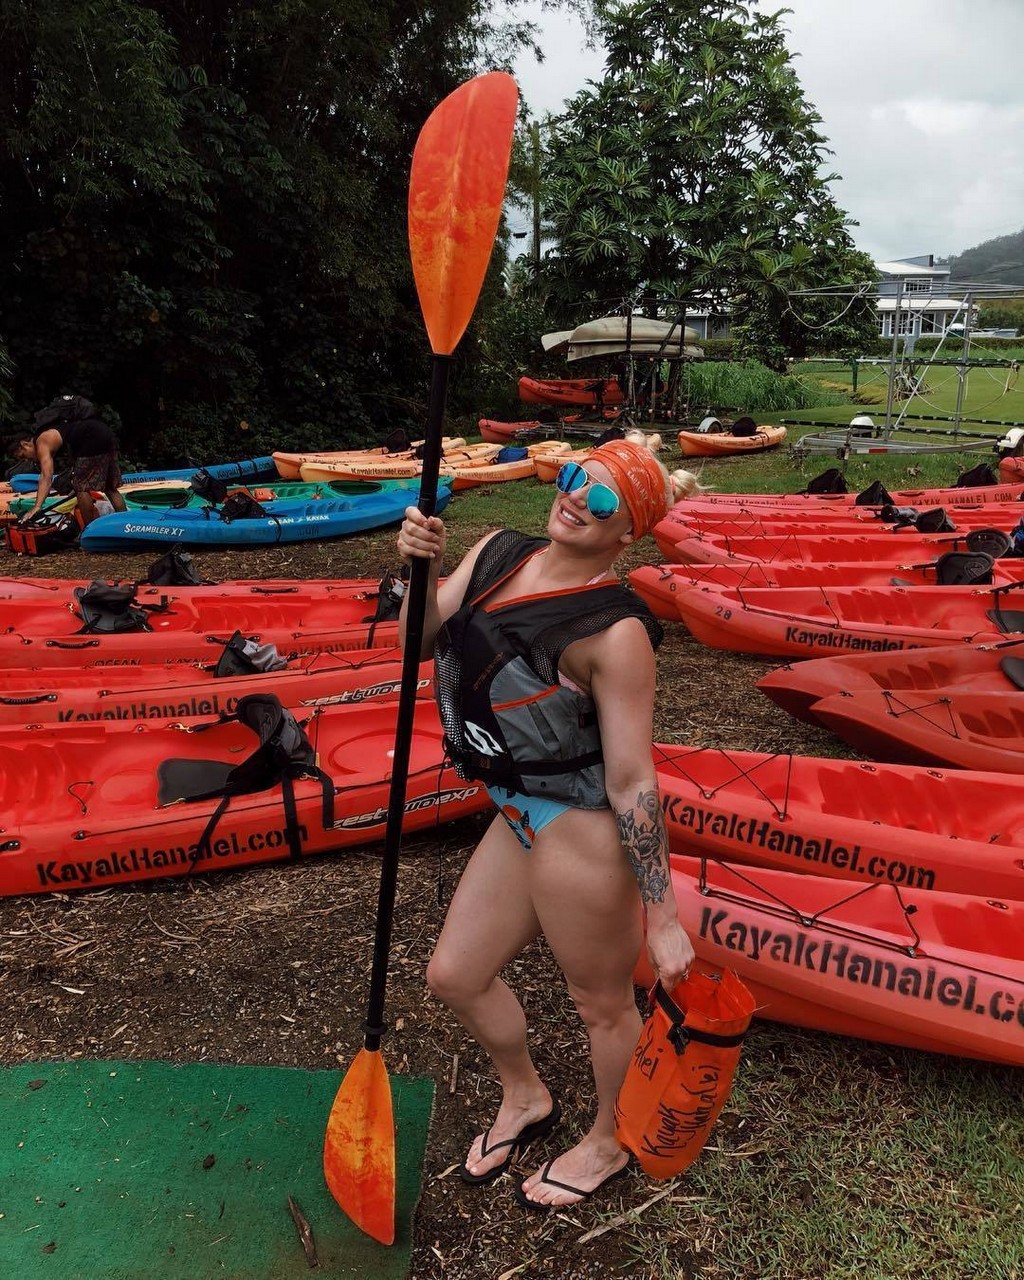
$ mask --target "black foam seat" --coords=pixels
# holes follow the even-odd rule
[[[1008,656],[1001,659],[1000,668],[1010,681],[1018,688],[1024,690],[1024,659],[1017,657]]]

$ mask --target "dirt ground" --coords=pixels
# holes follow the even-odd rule
[[[72,895],[60,893],[0,902],[0,1059],[6,1063],[43,1059],[118,1057],[346,1069],[361,1042],[381,853],[378,847],[328,858]],[[424,970],[457,877],[487,819],[448,825],[403,845],[387,1006],[391,1030],[383,1046],[388,1070],[432,1077],[436,1094],[410,1273],[415,1280],[549,1277],[557,1271],[564,1280],[644,1274],[612,1230],[582,1245],[578,1238],[606,1213],[638,1206],[659,1189],[636,1172],[595,1206],[525,1222],[506,1178],[482,1190],[465,1187],[455,1172],[474,1134],[488,1124],[498,1095],[481,1053],[425,988]],[[659,658],[658,739],[732,748],[842,754],[827,733],[791,720],[751,687],[774,664],[705,649],[671,623]],[[585,1125],[589,1100],[585,1037],[543,941],[513,964],[507,977],[525,1000],[540,1069],[565,1106],[569,1135]],[[253,553],[196,555],[197,567],[209,578],[375,576],[393,564],[393,533],[335,543]],[[86,556],[78,552],[30,562],[0,552],[0,574],[30,573],[83,578],[141,576],[154,556]],[[700,1275],[699,1258],[680,1258],[679,1277]],[[657,554],[648,542],[623,569]]]

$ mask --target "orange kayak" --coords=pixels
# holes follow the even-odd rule
[[[916,532],[831,534],[796,532],[758,536],[707,533],[686,535],[679,523],[662,520],[652,531],[659,549],[668,561],[675,563],[718,563],[738,560],[764,562],[796,561],[806,563],[827,563],[847,561],[874,561],[880,564],[903,564],[933,559],[947,551],[965,548],[965,538],[957,534],[924,534]]]
[[[917,766],[655,744],[654,755],[670,847],[674,853],[695,853],[840,880],[886,884],[968,894],[981,888],[995,896],[1024,900],[1024,838],[1018,777],[1000,772],[943,771]]]
[[[701,962],[735,971],[756,997],[759,1017],[831,1033],[1018,1066],[1024,1065],[1024,906],[994,897],[929,893],[877,883],[849,900],[848,887],[815,876],[740,867],[692,858],[672,858],[672,882],[680,913]],[[651,977],[644,949],[634,979],[648,987]]]
[[[786,437],[787,432],[784,426],[765,425],[759,427],[752,435],[736,436],[728,432],[708,433],[680,431],[678,437],[680,451],[685,456],[723,456],[763,451],[778,446]]]
[[[963,644],[905,652],[882,652],[823,657],[780,667],[757,681],[758,689],[793,717],[814,723],[811,707],[818,701],[840,691],[865,692],[883,690],[924,693],[936,699],[952,688],[987,693],[1010,693],[1019,688],[1020,663],[1024,657],[1024,639],[972,646]]]
[[[419,476],[422,470],[422,460],[416,457],[396,458],[381,457],[377,459],[356,458],[303,462],[299,468],[301,479],[306,482],[318,482],[338,480],[381,479],[407,479]],[[441,476],[450,475],[453,467],[483,466],[492,463],[500,450],[500,446],[479,444],[444,451],[439,471]]]
[[[412,449],[394,452],[389,452],[385,447],[378,447],[358,450],[352,450],[300,453],[276,452],[271,455],[280,478],[294,481],[300,479],[300,468],[305,463],[319,463],[361,458],[367,460],[386,457],[393,458],[407,458],[412,456]],[[465,437],[445,437],[442,442],[442,448],[456,448],[466,445]]]
[[[192,773],[214,778],[246,758],[259,745],[254,733],[235,721],[193,732],[185,725],[137,723],[129,726],[84,723],[6,730],[0,735],[0,786],[5,797],[3,843],[0,852],[0,895],[66,891],[238,867],[289,858],[290,842],[281,783],[256,793],[236,796],[204,847],[200,840],[218,806],[218,799],[171,800],[160,783],[169,760],[187,761]],[[332,789],[333,821],[328,825],[320,779],[302,776],[295,781],[295,833],[302,858],[381,840],[385,833],[397,703],[379,702],[350,707],[330,707],[306,724],[306,734]],[[462,782],[444,763],[443,735],[436,708],[430,700],[416,701],[404,824],[405,831],[425,829],[487,808],[491,802],[482,784]]]

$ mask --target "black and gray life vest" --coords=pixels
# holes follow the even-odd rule
[[[498,534],[481,551],[462,605],[440,630],[434,647],[437,697],[449,755],[460,776],[589,809],[607,807],[603,758],[595,704],[591,697],[559,684],[558,663],[567,645],[601,632],[623,618],[636,617],[644,623],[654,648],[661,642],[664,631],[641,600],[614,581],[489,604],[486,598],[530,557],[549,543],[508,530]]]

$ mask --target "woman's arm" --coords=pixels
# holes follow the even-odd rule
[[[472,547],[455,570],[443,582],[439,581],[446,544],[446,528],[438,516],[425,517],[416,506],[410,506],[407,510],[397,538],[398,553],[407,564],[418,558],[429,560],[426,605],[420,657],[424,661],[432,656],[436,635],[442,625],[459,607],[468,588],[479,551],[495,535],[489,534]],[[404,649],[409,591],[404,595],[399,618],[399,641]]]
[[[652,729],[655,686],[655,658],[646,630],[638,619],[624,619],[602,634],[593,652],[591,688],[597,709],[604,755],[606,788],[622,843],[636,877],[645,916],[647,949],[655,975],[670,992],[683,978],[694,958],[693,947],[679,920],[668,860],[668,846],[652,753]]]

